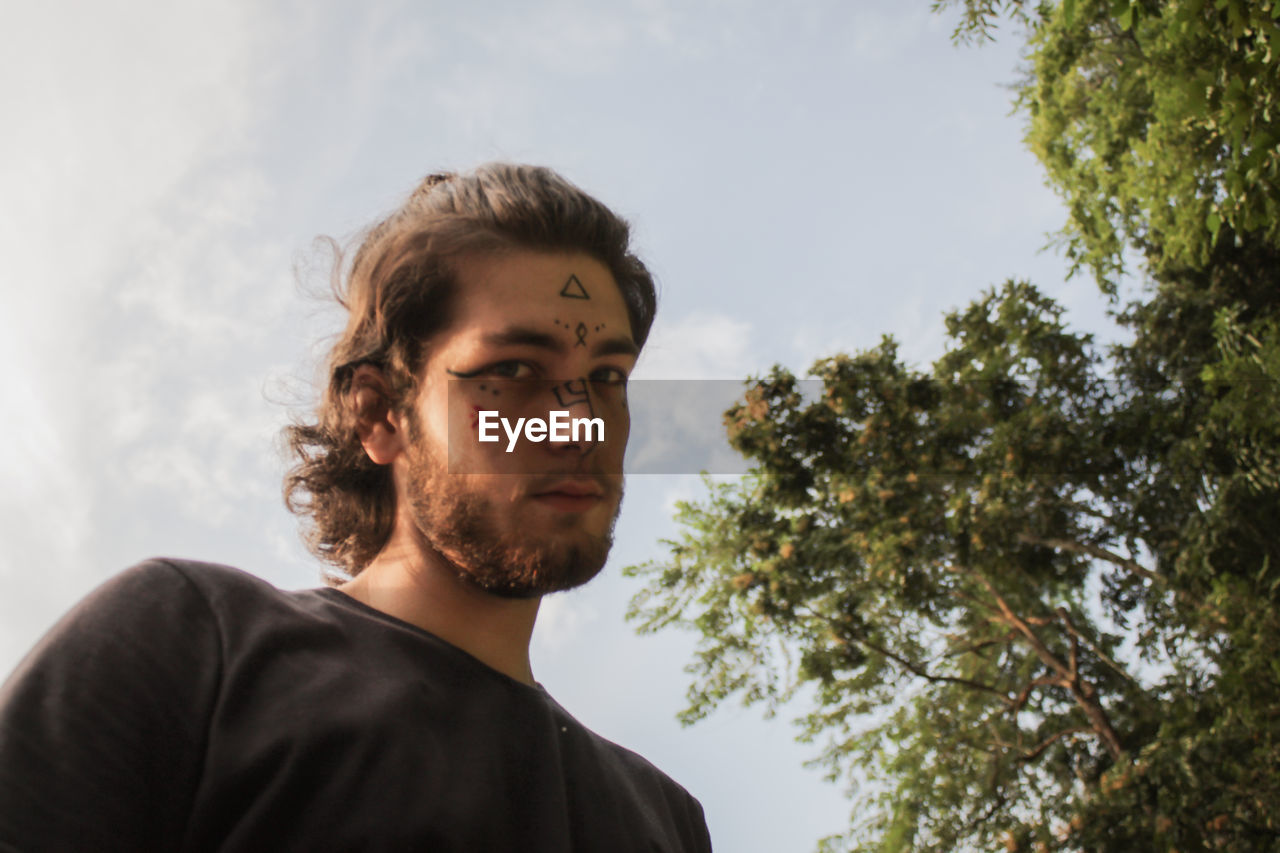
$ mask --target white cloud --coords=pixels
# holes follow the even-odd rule
[[[111,537],[102,512],[129,504],[135,480],[121,474],[122,449],[167,422],[163,386],[174,383],[181,343],[220,338],[232,328],[211,306],[183,298],[193,265],[166,259],[236,229],[260,188],[251,171],[230,169],[205,180],[211,167],[245,145],[254,111],[254,48],[268,21],[249,3],[190,5],[155,2],[52,3],[22,5],[9,11],[0,38],[0,105],[11,118],[0,141],[0,250],[8,283],[0,294],[0,348],[8,366],[0,393],[0,479],[11,485],[0,499],[7,548],[0,557],[0,578],[22,583],[21,595],[6,598],[22,611],[0,617],[0,671],[30,644],[30,631],[48,622],[103,571],[102,554]],[[160,452],[152,460],[174,482],[190,482],[203,461]]]
[[[626,4],[601,4],[576,0],[555,0],[537,5],[516,4],[467,20],[466,33],[490,55],[521,64],[531,64],[541,71],[576,75],[597,74],[615,67],[623,62],[627,51],[641,42],[672,43],[676,27],[674,21],[675,10],[662,0],[643,0]]]
[[[532,653],[554,653],[573,646],[590,626],[599,620],[599,612],[582,592],[573,591],[545,597],[541,603],[532,644]]]
[[[752,371],[760,368],[749,349],[751,326],[749,322],[725,314],[695,314],[668,321],[660,312],[633,376],[638,379],[740,379]]]
[[[663,482],[667,487],[662,496],[663,515],[674,518],[679,503],[700,502],[708,496],[708,490],[701,475],[681,475],[668,478]],[[741,475],[707,475],[712,484],[730,483],[739,482]]]

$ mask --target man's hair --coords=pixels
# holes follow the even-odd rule
[[[359,365],[378,367],[387,381],[389,409],[408,415],[417,389],[416,378],[428,355],[431,338],[449,325],[452,296],[458,285],[453,262],[463,255],[521,249],[586,253],[606,266],[616,280],[628,311],[633,339],[641,347],[648,336],[657,304],[653,280],[645,265],[629,250],[630,228],[624,219],[550,169],[523,165],[489,164],[465,174],[434,174],[424,179],[406,202],[367,232],[344,277],[340,251],[335,268],[334,296],[349,313],[347,325],[326,359],[328,380],[312,422],[294,423],[283,434],[296,463],[284,477],[286,507],[304,518],[304,539],[314,554],[354,577],[380,552],[393,530],[397,501],[390,466],[375,465],[364,451],[357,432],[351,380]]]

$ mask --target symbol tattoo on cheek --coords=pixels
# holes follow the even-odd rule
[[[583,323],[579,322],[576,327],[575,332],[577,339],[575,346],[586,347],[586,336],[589,328]]]
[[[565,298],[589,300],[591,298],[575,274],[571,274],[569,278],[561,290],[560,295]]]
[[[587,407],[588,415],[594,417],[594,410],[585,378],[576,380],[570,380],[553,387],[552,391],[559,405],[566,409],[574,405],[585,403]]]

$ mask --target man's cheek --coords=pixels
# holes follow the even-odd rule
[[[451,473],[481,473],[492,466],[479,461],[503,447],[501,421],[501,398],[492,384],[473,380],[454,380],[450,385],[448,424],[448,449],[449,469]]]
[[[602,394],[595,401],[595,415],[605,422],[604,440],[593,451],[600,456],[596,464],[606,473],[621,473],[629,436],[630,416],[624,395],[619,394]]]

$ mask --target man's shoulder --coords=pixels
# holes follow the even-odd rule
[[[142,561],[116,574],[100,587],[100,592],[139,594],[148,597],[163,595],[199,596],[212,605],[229,596],[240,596],[273,598],[288,595],[265,579],[229,565],[175,557],[154,557]]]
[[[701,811],[696,798],[664,771],[644,756],[599,734],[576,719],[557,702],[548,696],[549,700],[559,714],[571,721],[591,745],[592,751],[601,756],[623,776],[642,789],[661,790],[664,796],[691,804]]]
[[[179,579],[200,588],[219,586],[276,589],[271,584],[261,578],[243,570],[225,564],[175,557],[153,557],[141,561],[120,572],[116,578],[131,582],[175,582]]]
[[[287,605],[290,593],[280,590],[266,580],[236,568],[222,564],[169,557],[157,557],[144,560],[114,574],[85,596],[64,616],[63,623],[75,627],[79,633],[98,626],[109,633],[128,630],[193,632],[201,623],[217,629],[227,619],[243,619]]]
[[[585,727],[587,734],[593,741],[598,749],[612,756],[615,761],[632,776],[651,779],[665,786],[673,786],[681,791],[685,790],[669,776],[652,762],[637,752],[609,739]]]
[[[668,816],[672,829],[681,841],[682,848],[691,851],[711,849],[702,805],[688,790],[645,757],[584,727],[600,752],[611,757],[611,761],[627,784],[641,799]]]

